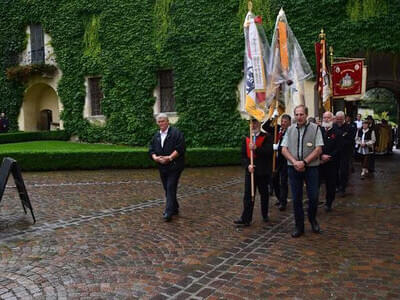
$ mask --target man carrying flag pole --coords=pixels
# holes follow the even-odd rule
[[[253,15],[251,11],[252,7],[251,1],[249,1],[249,11],[246,17],[244,27],[245,41],[246,45],[245,50],[246,98],[246,103],[245,108],[251,118],[250,123],[250,135],[243,140],[242,149],[242,162],[245,169],[245,189],[243,201],[243,211],[241,217],[233,222],[239,226],[249,226],[252,221],[255,193],[255,188],[257,185],[261,198],[261,211],[264,222],[268,222],[268,206],[269,198],[268,187],[271,165],[270,155],[272,154],[272,137],[260,131],[261,122],[265,117],[265,102],[266,98],[265,94],[266,84],[266,60],[269,49],[262,26],[258,26],[261,22],[261,18]]]
[[[255,17],[252,12],[252,1],[248,1],[248,11],[244,24],[245,46],[245,67],[244,65],[246,80],[246,99],[245,108],[248,114],[260,122],[265,118],[265,104],[266,98],[265,94],[266,86],[266,62],[269,52],[269,46],[262,27],[258,28],[257,24],[261,24],[262,22],[260,17]],[[254,188],[254,175],[252,172],[251,177],[251,196],[253,202],[255,195]],[[253,166],[253,151],[250,151],[250,162]],[[252,128],[250,123],[250,137],[253,137]]]

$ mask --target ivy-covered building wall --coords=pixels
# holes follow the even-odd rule
[[[6,70],[15,65],[15,57],[26,49],[27,42],[26,27],[32,24],[41,24],[44,30],[50,37],[57,65],[62,75],[57,85],[57,93],[63,108],[61,118],[65,129],[86,141],[97,142],[127,143],[133,145],[146,145],[155,129],[153,114],[154,99],[153,92],[157,84],[157,71],[173,69],[176,110],[179,117],[177,125],[185,134],[189,146],[237,146],[247,128],[238,111],[238,98],[237,87],[242,77],[244,45],[242,27],[243,20],[247,10],[247,0],[145,0],[141,1],[123,0],[0,0],[0,110],[7,113],[13,131],[18,129],[18,119],[27,83],[7,79]],[[335,56],[347,56],[362,51],[400,53],[400,1],[383,0],[253,0],[254,12],[263,16],[265,28],[270,38],[277,13],[282,6],[285,10],[288,20],[310,63],[314,65],[314,44],[322,27],[326,30],[328,43],[335,46]],[[107,121],[101,126],[90,123],[84,116],[86,91],[85,79],[92,76],[101,76],[101,88],[104,94],[101,110]]]

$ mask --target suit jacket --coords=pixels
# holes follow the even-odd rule
[[[176,128],[170,126],[168,130],[167,136],[165,139],[163,147],[161,145],[161,135],[159,131],[154,135],[151,141],[149,148],[149,152],[150,158],[154,154],[161,156],[167,156],[176,150],[179,154],[179,156],[169,163],[165,165],[159,164],[158,165],[159,168],[165,170],[183,170],[184,166],[184,155],[186,150],[184,137],[183,133]]]
[[[355,141],[356,129],[355,127],[350,125],[350,124],[345,123],[340,127],[336,125],[335,123],[333,127],[335,127],[342,131],[342,138],[343,146],[341,152],[345,154],[343,155],[348,155],[348,153],[353,151]]]
[[[288,130],[285,130],[285,131],[277,142],[278,146],[276,162],[276,171],[278,171],[285,167],[287,167],[287,162],[286,158],[282,155],[282,149],[281,145],[283,138]],[[275,133],[274,135],[275,130],[273,126],[271,126],[271,120],[268,120],[263,124],[262,129],[272,136],[273,143],[275,143]],[[278,123],[277,128],[277,132],[279,136],[279,134],[281,127]]]
[[[322,154],[326,154],[331,156],[332,157],[330,161],[337,161],[339,158],[341,150],[343,146],[343,139],[342,132],[339,128],[339,127],[334,126],[334,127],[327,131],[324,127],[321,127],[321,131],[324,143],[324,145],[322,148]]]
[[[259,136],[265,137],[264,138],[263,144],[254,151],[256,157],[254,159],[255,171],[255,175],[261,176],[266,175],[270,175],[272,171],[272,160],[273,146],[272,136],[261,132]],[[245,168],[248,173],[248,167],[250,164],[250,159],[247,154],[247,147],[246,138],[244,138],[242,145],[242,164]]]

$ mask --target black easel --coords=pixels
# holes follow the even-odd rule
[[[7,157],[4,158],[0,168],[0,202],[1,202],[6,186],[10,173],[11,172],[13,176],[21,201],[25,214],[27,214],[27,207],[30,211],[35,224],[36,221],[31,203],[25,186],[20,169],[18,166],[16,161],[11,158]]]

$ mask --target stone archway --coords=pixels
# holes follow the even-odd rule
[[[59,98],[55,90],[50,85],[43,83],[36,83],[28,88],[25,92],[18,120],[20,130],[25,131],[53,130],[59,128],[60,124],[60,111]],[[48,115],[45,121],[44,119],[44,114]],[[51,120],[49,120],[48,116],[51,116]]]

